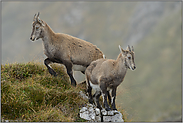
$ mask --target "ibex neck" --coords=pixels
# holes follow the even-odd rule
[[[122,57],[122,53],[120,53],[117,58],[117,60],[116,58],[117,63],[121,64],[125,63],[124,60],[125,60],[123,56]]]
[[[122,74],[126,73],[127,69],[127,67],[125,63],[125,59],[122,55],[121,52],[116,60],[117,62],[116,68],[117,67],[119,73]]]
[[[53,41],[52,38],[55,37],[55,32],[51,29],[49,25],[45,23],[45,25],[43,35],[43,41]]]

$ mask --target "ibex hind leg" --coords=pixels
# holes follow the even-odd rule
[[[101,95],[101,91],[96,91],[94,95],[93,94],[94,99],[93,97],[95,103],[98,109],[99,107],[100,111],[102,108],[99,102],[99,98]]]
[[[92,91],[92,87],[91,87],[88,79],[86,75],[86,91],[88,94],[89,100],[88,98],[89,103],[93,104],[93,100]]]
[[[94,104],[93,103],[92,90],[91,86],[88,86],[87,89],[87,91],[89,98],[88,100],[90,104]]]
[[[76,81],[73,76],[72,66],[73,65],[68,63],[66,64],[65,64],[67,71],[68,76],[69,75],[71,81],[71,85],[76,86]]]
[[[111,104],[111,96],[109,91],[107,91],[107,93],[109,104]]]
[[[116,89],[118,88],[113,88],[112,91],[112,95],[111,106],[113,110],[117,110],[116,107],[115,103],[116,95]]]
[[[52,61],[48,58],[47,57],[44,61],[45,66],[47,67],[50,74],[56,76],[58,75],[56,73],[49,64],[53,63],[53,61]]]
[[[67,71],[67,73],[69,76],[71,81],[71,85],[76,86],[76,81],[73,76],[73,72],[71,71]]]

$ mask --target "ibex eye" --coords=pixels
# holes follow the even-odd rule
[[[132,57],[128,57],[129,61],[131,58]]]
[[[40,29],[38,28],[40,27],[36,27],[36,30]]]

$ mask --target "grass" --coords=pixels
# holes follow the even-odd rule
[[[77,122],[85,121],[78,117],[79,110],[81,106],[87,102],[85,100],[79,96],[78,92],[84,88],[80,86],[76,87],[72,87],[70,84],[69,77],[65,72],[64,68],[58,65],[53,65],[54,70],[58,73],[58,77],[54,77],[49,74],[47,68],[43,65],[33,62],[27,63],[18,63],[1,65],[1,119],[4,120],[15,121],[38,122],[44,121],[53,122],[62,122],[60,121],[69,122]]]

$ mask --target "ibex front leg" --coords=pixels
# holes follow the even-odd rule
[[[57,76],[55,71],[53,70],[49,64],[54,62],[52,61],[48,58],[47,57],[44,61],[45,66],[47,67],[50,74],[56,76]]]
[[[116,92],[117,87],[116,87],[112,89],[112,93],[111,106],[113,110],[117,110],[115,104]]]
[[[107,99],[108,94],[107,89],[105,82],[101,82],[100,85],[100,87],[102,91],[103,101],[104,107],[107,111],[111,110],[111,109],[108,104]]]
[[[93,100],[92,91],[92,87],[88,84],[87,88],[87,92],[89,97],[89,103],[93,104]],[[88,80],[87,79],[87,81],[88,81]]]

